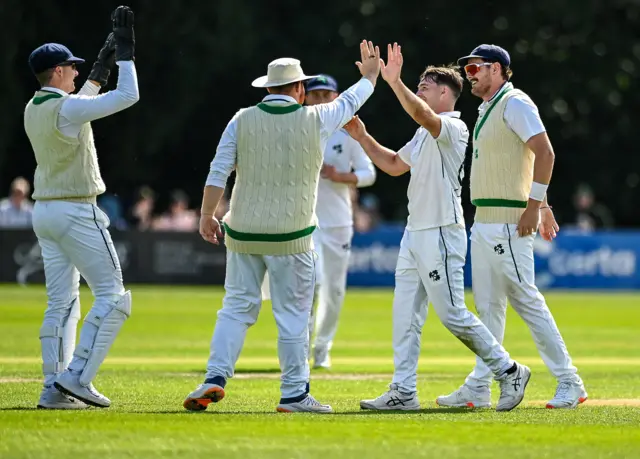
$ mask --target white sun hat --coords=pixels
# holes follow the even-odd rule
[[[256,87],[264,88],[280,86],[317,77],[316,75],[308,76],[303,73],[299,60],[292,58],[280,58],[271,62],[268,66],[268,71],[266,76],[259,77],[252,82],[252,86]]]

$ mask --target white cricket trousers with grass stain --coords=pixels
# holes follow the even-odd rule
[[[535,285],[535,275],[533,245],[535,234],[523,237],[518,236],[515,224],[501,224],[475,223],[472,228],[471,243],[472,285],[475,305],[481,320],[499,341],[503,343],[506,320],[507,299],[529,328],[541,358],[558,381],[580,381],[563,339],[543,296]],[[490,386],[492,374],[490,369],[478,358],[475,368],[467,378],[466,384],[478,388]]]
[[[313,251],[283,256],[242,254],[227,250],[225,293],[222,307],[218,312],[207,367],[206,379],[222,376],[226,379],[233,377],[236,363],[243,347],[247,331],[257,320],[262,304],[262,286],[267,272],[273,312],[278,330],[278,354],[282,373],[281,382],[282,398],[292,398],[307,393],[310,373],[307,357],[309,345],[308,324],[312,306],[315,281],[315,263]]]
[[[448,226],[416,231],[405,230],[401,243],[395,276],[396,281],[393,305],[393,341],[395,370],[392,382],[398,385],[400,392],[416,393],[417,368],[421,344],[421,334],[427,315],[427,306],[430,302],[443,325],[483,361],[489,366],[491,373],[500,374],[514,365],[508,354],[487,328],[465,305],[463,272],[467,250],[467,238],[464,224],[453,224]]]

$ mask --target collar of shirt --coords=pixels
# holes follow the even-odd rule
[[[49,87],[42,87],[40,90],[40,91],[51,92],[59,94],[63,96],[65,96],[69,94],[59,88]]]
[[[489,101],[485,101],[479,106],[478,111],[481,113],[483,113],[490,103],[495,100],[497,96],[503,92],[508,88],[513,89],[513,84],[509,82],[505,82],[501,88],[493,95]]]
[[[454,118],[460,118],[461,116],[461,112],[457,111],[453,111],[451,112],[443,112],[439,113],[439,115],[444,116],[446,116]]]
[[[299,104],[293,97],[287,95],[275,94],[269,94],[262,99],[262,102],[272,104]]]

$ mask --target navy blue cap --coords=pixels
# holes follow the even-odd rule
[[[53,68],[59,65],[67,63],[85,63],[84,59],[75,57],[67,47],[63,45],[55,43],[47,43],[35,49],[29,57],[29,66],[34,74],[38,74],[48,69]]]
[[[328,90],[338,92],[338,85],[336,80],[332,77],[325,74],[321,74],[307,81],[306,86],[306,90],[307,92],[315,90]]]
[[[497,62],[506,67],[510,67],[510,55],[506,50],[496,45],[482,44],[473,50],[470,55],[458,59],[458,65],[466,65],[467,61],[472,58],[479,58],[493,62]]]

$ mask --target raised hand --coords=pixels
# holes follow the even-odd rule
[[[365,125],[359,117],[358,115],[355,115],[349,122],[345,124],[343,128],[346,130],[353,139],[359,142],[362,139],[367,135],[367,133]]]
[[[381,62],[380,57],[380,52],[378,46],[374,46],[372,42],[364,40],[360,44],[361,60],[356,62],[356,64],[362,76],[370,80],[375,85],[378,76],[380,72],[380,66]]]
[[[381,73],[384,80],[390,84],[396,83],[400,78],[403,62],[403,58],[400,46],[395,42],[392,47],[389,43],[388,50],[387,63],[381,62]]]
[[[134,20],[134,15],[131,9],[126,6],[120,6],[112,13],[113,25],[113,33],[115,41],[115,61],[121,61],[134,60],[135,49]]]
[[[107,84],[111,69],[115,62],[115,42],[113,33],[110,33],[101,49],[88,77],[88,79],[97,83],[103,87]]]

